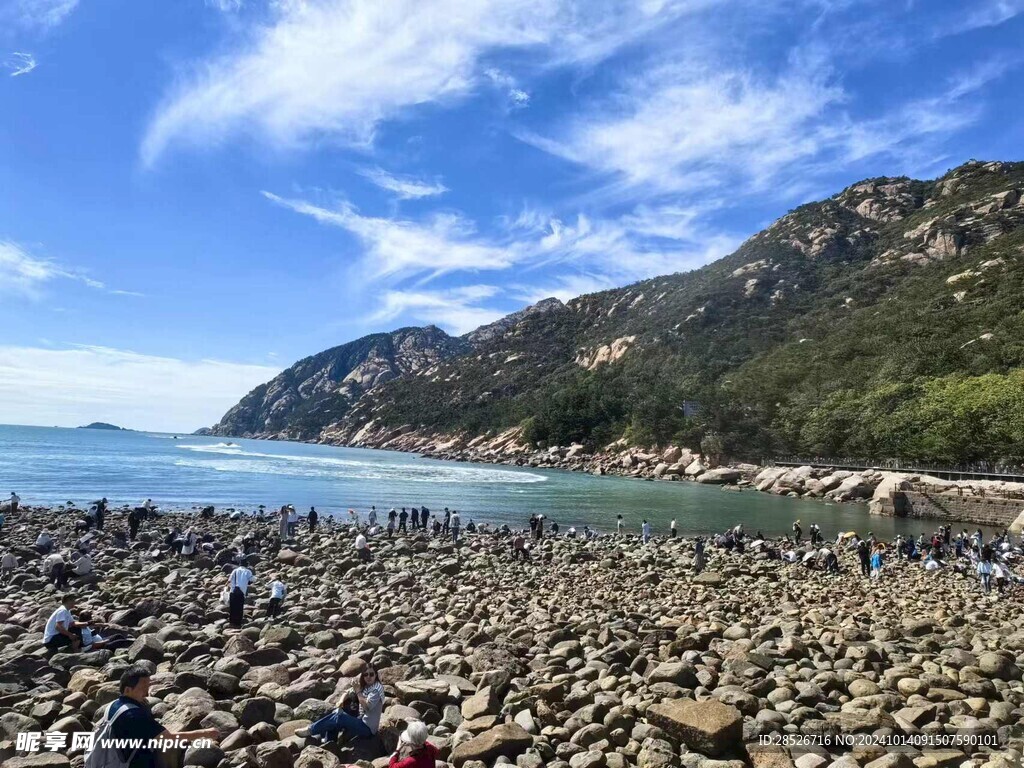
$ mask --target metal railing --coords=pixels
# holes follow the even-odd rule
[[[764,459],[762,464],[766,466],[809,466],[861,471],[871,469],[897,471],[915,474],[928,474],[942,477],[955,475],[974,478],[995,479],[1024,482],[1024,465],[1010,463],[987,461],[957,464],[939,464],[927,462],[916,462],[892,458],[870,459],[855,457],[804,457],[786,456]]]

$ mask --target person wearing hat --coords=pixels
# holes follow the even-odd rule
[[[398,746],[390,758],[389,768],[434,768],[435,762],[438,758],[438,749],[427,740],[428,733],[426,724],[418,720],[414,720],[409,722],[405,730],[400,734]]]

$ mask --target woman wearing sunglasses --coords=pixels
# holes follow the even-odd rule
[[[340,706],[334,711],[313,723],[307,728],[296,731],[296,735],[302,738],[313,736],[329,742],[335,739],[344,731],[349,738],[368,738],[376,735],[379,729],[384,699],[384,690],[373,667],[366,663],[360,672],[352,688],[359,704],[359,716],[354,716],[344,711]]]

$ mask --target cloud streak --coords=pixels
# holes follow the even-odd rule
[[[30,29],[39,29],[44,31],[60,25],[77,7],[79,0],[8,0],[8,6],[0,12],[0,20],[6,19],[8,23]]]
[[[37,62],[35,58],[32,54],[25,52],[12,52],[2,63],[3,67],[10,70],[9,77],[18,77],[32,72],[37,66]]]
[[[77,426],[99,420],[107,421],[131,428],[160,431],[190,431],[216,422],[238,399],[239,395],[278,374],[281,368],[211,360],[190,361],[98,346],[70,346],[63,348],[41,348],[17,346],[0,346],[0,423],[24,423],[27,413],[39,425]]]
[[[239,48],[197,65],[163,101],[148,128],[141,147],[142,162],[150,165],[174,142],[208,147],[240,133],[281,148],[294,148],[319,139],[362,148],[371,146],[379,122],[428,103],[451,103],[471,93],[484,78],[482,61],[490,51],[528,50],[550,64],[599,60],[625,43],[703,3],[698,0],[662,0],[638,4],[601,0],[583,4],[566,0],[370,0],[283,0],[272,5],[273,17],[255,28]]]
[[[136,292],[110,289],[102,282],[94,279],[79,271],[65,267],[51,260],[34,256],[23,247],[12,241],[0,241],[0,294],[16,295],[33,300],[41,298],[44,286],[57,280],[70,280],[96,290],[104,290],[116,295],[142,296]]]
[[[361,175],[380,188],[393,193],[400,200],[418,199],[442,195],[450,190],[438,181],[432,183],[423,181],[407,176],[396,176],[387,172],[380,168],[366,168],[359,171]]]

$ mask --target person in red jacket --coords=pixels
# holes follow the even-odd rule
[[[438,757],[438,749],[427,741],[427,727],[422,721],[411,721],[405,731],[400,735],[398,747],[391,757],[389,763],[389,768],[435,768],[435,762]]]

